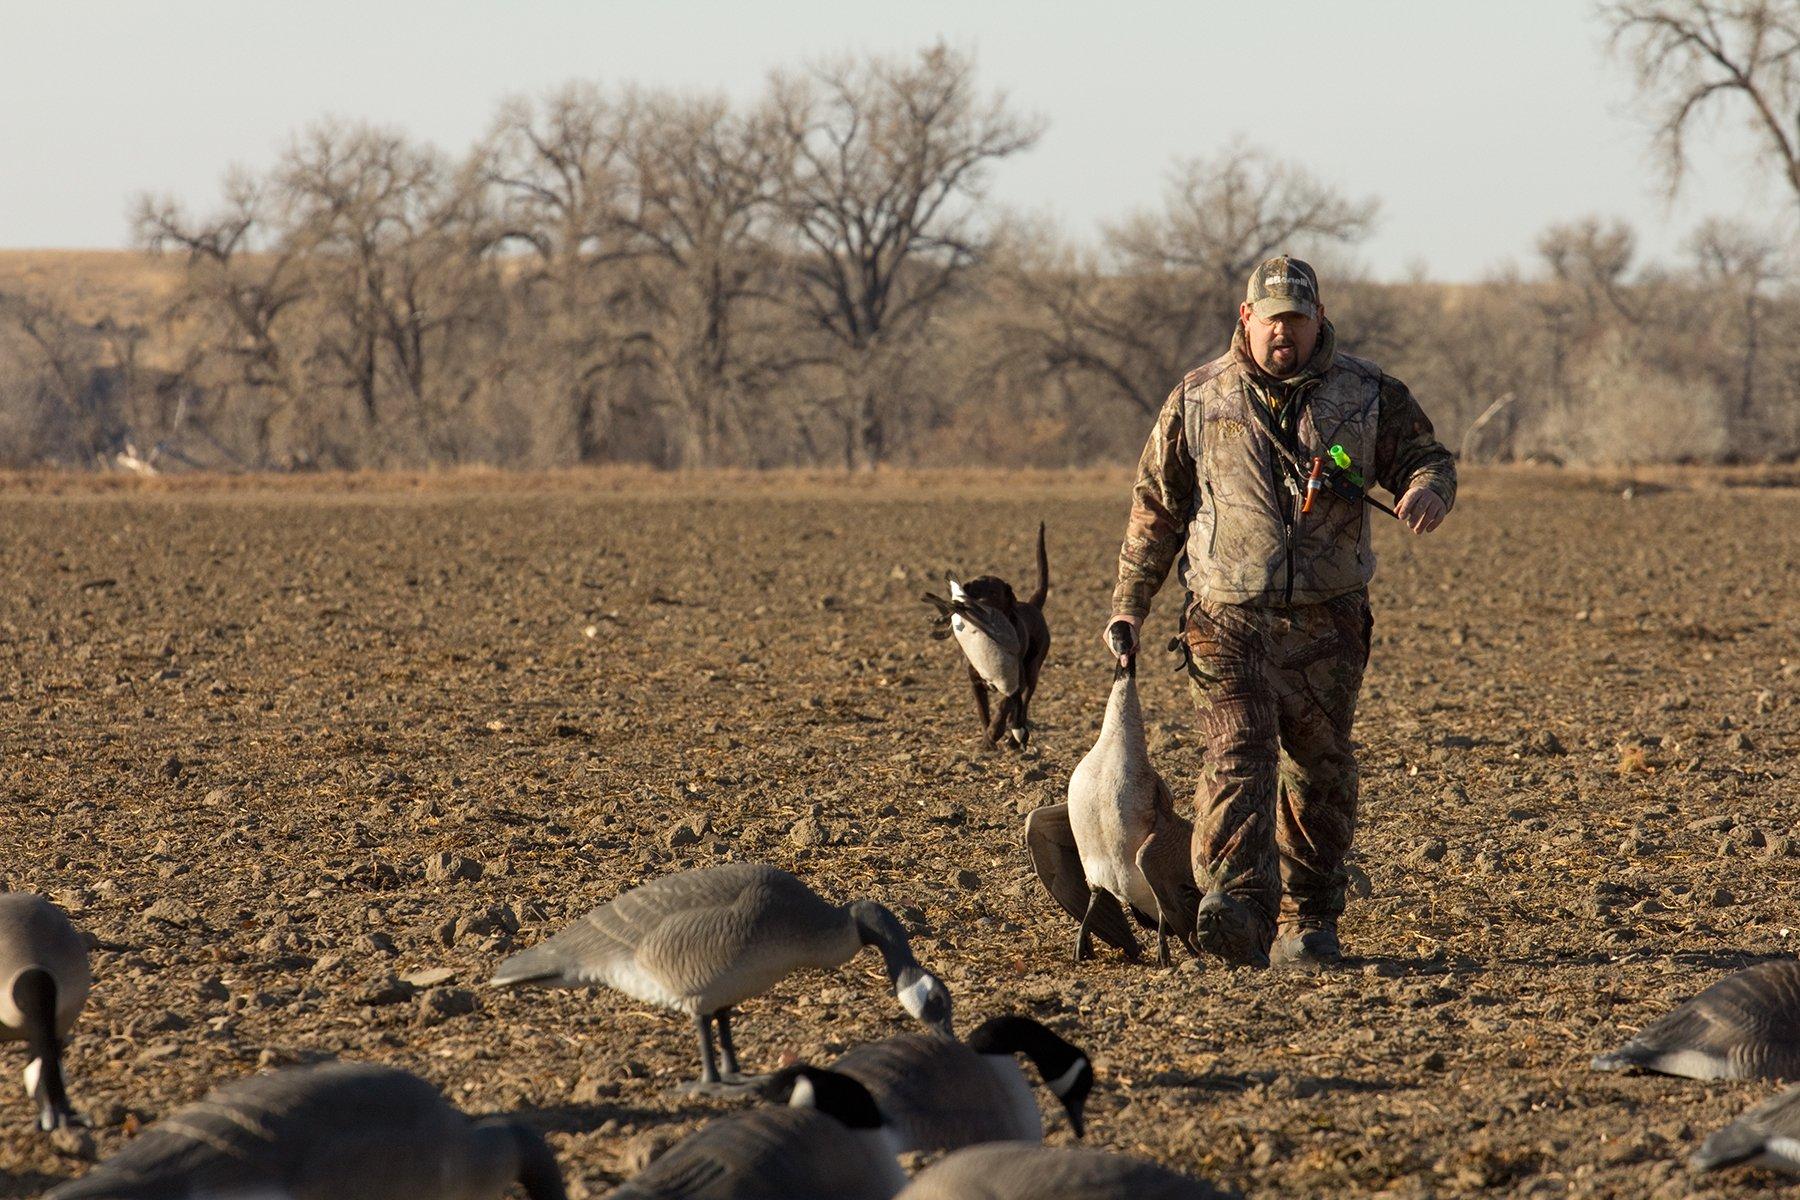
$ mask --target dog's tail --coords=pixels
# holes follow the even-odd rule
[[[1027,603],[1040,607],[1045,603],[1050,587],[1049,571],[1045,539],[1045,525],[1041,520],[1037,537],[1037,553],[1038,583],[1036,589],[1029,598]]]

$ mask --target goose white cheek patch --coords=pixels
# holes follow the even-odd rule
[[[922,976],[911,984],[900,990],[898,994],[899,1001],[907,1013],[916,1019],[923,1019],[931,992],[932,980],[930,976]]]
[[[28,1095],[35,1097],[43,1071],[43,1060],[39,1058],[32,1058],[25,1067],[22,1074],[25,1088]]]
[[[1066,1096],[1084,1070],[1088,1067],[1088,1060],[1084,1057],[1079,1057],[1064,1073],[1048,1083],[1050,1090],[1059,1097]]]
[[[804,1076],[799,1076],[796,1080],[788,1102],[789,1106],[795,1108],[816,1108],[818,1103],[814,1086],[809,1079]]]

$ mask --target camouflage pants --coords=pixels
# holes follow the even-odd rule
[[[1333,924],[1344,905],[1346,878],[1343,863],[1354,836],[1359,779],[1349,733],[1369,651],[1371,616],[1366,592],[1358,591],[1324,603],[1276,609],[1196,601],[1187,612],[1183,631],[1199,725],[1205,739],[1205,761],[1198,789],[1192,851],[1196,880],[1203,892],[1220,888],[1261,915],[1271,936],[1277,925]]]

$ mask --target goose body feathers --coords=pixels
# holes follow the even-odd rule
[[[1171,791],[1150,762],[1133,665],[1116,670],[1100,734],[1071,776],[1061,813],[1050,806],[1034,811],[1027,823],[1027,841],[1038,875],[1060,904],[1082,923],[1076,957],[1085,957],[1085,936],[1090,932],[1136,957],[1138,946],[1122,914],[1128,912],[1159,933],[1159,958],[1167,963],[1166,935],[1172,934],[1185,943],[1191,940],[1199,898],[1190,864],[1191,823],[1176,814]]]
[[[24,1041],[29,1057],[24,1073],[26,1089],[38,1106],[38,1126],[47,1132],[77,1120],[67,1098],[62,1069],[63,1041],[85,1004],[92,982],[86,943],[62,910],[45,898],[31,893],[0,893],[0,1041]]]
[[[1702,1171],[1737,1165],[1765,1167],[1800,1175],[1800,1085],[1751,1108],[1730,1125],[1708,1137],[1689,1162],[1695,1170]]]
[[[716,1012],[761,993],[795,970],[836,967],[854,956],[862,945],[854,922],[844,907],[828,903],[790,873],[762,864],[728,864],[660,877],[603,903],[543,943],[503,961],[490,982],[496,985],[607,986],[648,1003],[694,1015]]]
[[[516,1180],[533,1200],[560,1200],[565,1195],[557,1165],[539,1136],[525,1126],[494,1120],[474,1122],[447,1103],[433,1086],[403,1071],[369,1064],[338,1063],[286,1070],[237,1080],[164,1118],[86,1176],[52,1190],[45,1200],[384,1200],[398,1195],[429,1196],[439,1200],[499,1200]]]
[[[1641,1031],[1617,1050],[1599,1055],[1591,1062],[1594,1069],[1635,1069],[1698,1079],[1800,1079],[1800,960],[1769,961],[1720,980]]]
[[[607,986],[638,999],[691,1015],[698,1033],[703,1086],[737,1080],[738,1062],[731,1030],[730,1009],[799,969],[835,967],[850,959],[864,944],[878,947],[897,1000],[911,1016],[949,1036],[952,1000],[940,980],[917,964],[902,926],[887,908],[866,899],[839,906],[824,900],[791,874],[768,865],[739,863],[692,870],[651,880],[594,909],[541,944],[503,961],[490,981],[493,985]],[[718,1034],[716,1062],[713,1028]]]
[[[920,1173],[900,1195],[901,1200],[1220,1200],[1226,1194],[1211,1186],[1142,1159],[1096,1150],[999,1143],[961,1149]]]
[[[816,1109],[774,1107],[716,1119],[677,1145],[611,1194],[611,1200],[889,1200],[907,1180],[880,1129],[850,1129],[834,1117]]]

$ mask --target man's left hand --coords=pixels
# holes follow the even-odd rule
[[[1407,491],[1395,508],[1396,515],[1416,534],[1428,533],[1437,528],[1447,514],[1447,507],[1436,492],[1426,486],[1415,486]]]

